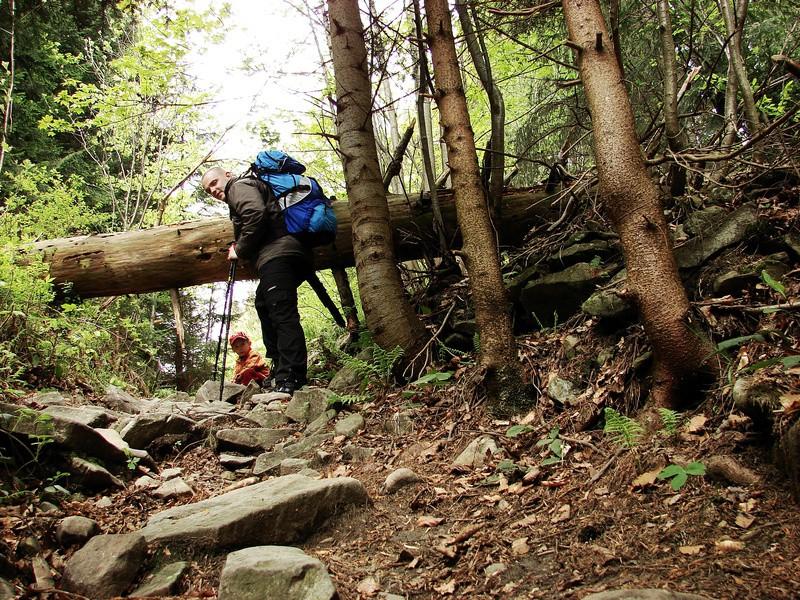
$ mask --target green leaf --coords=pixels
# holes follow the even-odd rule
[[[549,446],[549,450],[557,457],[562,458],[563,456],[563,450],[560,439],[553,439]]]
[[[518,424],[510,427],[506,432],[506,437],[510,438],[514,438],[520,435],[528,432],[533,431],[533,427],[526,425],[522,425]],[[537,446],[539,445],[537,442]]]
[[[684,472],[680,472],[674,477],[671,482],[671,486],[674,491],[678,491],[681,489],[688,479],[688,475]]]
[[[685,472],[690,475],[699,476],[704,475],[706,471],[705,466],[702,462],[694,461],[685,466]]]
[[[672,464],[661,470],[657,476],[658,479],[664,479],[675,476],[681,473],[684,473],[684,469],[680,465]]]
[[[779,282],[772,277],[766,270],[761,270],[761,277],[764,282],[765,283],[784,298],[786,298],[785,287]]]
[[[431,372],[421,377],[410,385],[423,385],[433,383],[439,383],[444,382],[450,380],[453,376],[453,372]]]
[[[541,466],[546,466],[554,464],[561,462],[562,458],[555,456],[550,456],[541,461]]]
[[[720,351],[736,347],[743,343],[750,341],[765,341],[764,336],[760,333],[750,335],[737,337],[722,341],[717,346],[717,350]]]

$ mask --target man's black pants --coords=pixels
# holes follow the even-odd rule
[[[306,258],[299,256],[276,257],[263,265],[259,271],[260,281],[256,292],[255,307],[261,323],[263,340],[266,347],[267,356],[272,360],[272,375],[276,383],[292,380],[299,386],[307,383],[307,353],[305,337],[300,321],[298,306],[297,288],[305,281],[313,267]]]

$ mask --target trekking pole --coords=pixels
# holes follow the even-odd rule
[[[216,381],[219,370],[219,358],[224,336],[224,329],[229,296],[231,293],[233,275],[235,268],[232,260],[229,265],[229,270],[223,308],[222,321],[220,328],[218,339],[218,343],[216,349],[214,367],[212,374],[212,380]]]
[[[222,366],[220,377],[220,401],[223,401],[224,382],[227,354],[227,340],[229,333],[231,323],[232,315],[233,291],[235,280],[237,264],[237,260],[235,259],[230,261],[231,263],[229,274],[228,287],[228,292],[226,295],[226,308],[223,314],[224,338],[224,344]]]

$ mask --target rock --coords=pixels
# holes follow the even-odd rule
[[[157,488],[159,484],[158,480],[154,479],[154,478],[147,475],[143,475],[134,481],[134,488],[140,490]]]
[[[27,536],[18,543],[17,552],[20,556],[32,556],[40,553],[42,549],[40,542],[35,536]]]
[[[106,388],[106,392],[101,402],[106,406],[114,410],[131,414],[136,414],[150,410],[157,401],[150,401],[138,399],[117,387],[109,384]]]
[[[36,556],[31,559],[31,564],[35,581],[34,590],[45,590],[54,588],[55,585],[50,566],[45,558],[41,556]]]
[[[346,365],[337,372],[328,385],[328,389],[334,392],[341,393],[360,386],[363,382],[363,377],[352,368]],[[365,348],[356,355],[357,359],[367,362],[372,361],[373,353],[372,348]]]
[[[265,404],[257,404],[254,408],[245,415],[245,418],[257,424],[261,427],[269,429],[279,428],[289,422],[286,416],[279,410],[269,410]],[[254,399],[259,397],[255,395]]]
[[[190,486],[181,478],[176,478],[165,482],[153,492],[154,496],[164,499],[176,498],[186,496],[190,496],[194,494],[194,492]]]
[[[172,394],[165,399],[165,402],[176,403],[189,403],[193,401],[193,399],[191,395],[184,391],[177,391],[173,394]]]
[[[277,469],[282,461],[287,458],[297,458],[315,449],[327,440],[332,438],[333,434],[318,434],[302,438],[295,443],[287,445],[269,452],[263,453],[257,457],[253,470],[253,475],[261,475]]]
[[[392,494],[403,487],[419,482],[421,479],[414,471],[408,468],[399,468],[390,474],[386,479],[383,487],[386,493]]]
[[[412,419],[413,413],[408,411],[404,412],[396,413],[383,422],[383,428],[385,432],[396,437],[410,433],[414,430],[413,420]]]
[[[322,474],[314,469],[310,468],[304,468],[297,474],[314,479],[318,479],[322,478]]]
[[[348,438],[355,436],[358,432],[364,428],[365,424],[365,419],[360,413],[353,413],[337,422],[334,429],[336,435],[342,435]]]
[[[14,587],[11,583],[4,579],[0,577],[0,600],[13,600],[18,597]]]
[[[761,431],[770,431],[775,418],[775,411],[781,406],[780,402],[781,390],[774,382],[760,380],[750,377],[740,377],[735,380],[732,390],[732,396],[736,408],[751,418],[756,428]]]
[[[109,443],[99,432],[104,430],[96,430],[76,421],[31,410],[20,412],[20,407],[3,403],[0,407],[0,428],[18,435],[35,436],[50,436],[55,444],[84,455],[96,457],[109,462],[124,463],[126,459],[125,453],[113,443]]]
[[[596,258],[605,258],[617,252],[617,247],[613,242],[606,240],[595,240],[591,241],[572,244],[555,254],[551,255],[548,259],[548,265],[553,269],[563,269],[578,263],[590,263]]]
[[[104,490],[113,487],[124,488],[125,484],[103,467],[85,459],[73,456],[68,459],[68,468],[79,484],[93,490]]]
[[[217,441],[218,448],[244,451],[257,449],[268,450],[280,441],[285,439],[295,432],[291,429],[272,429],[256,428],[254,429],[222,429],[215,434]]]
[[[581,311],[588,315],[609,320],[624,320],[632,318],[636,315],[636,308],[632,301],[621,295],[618,290],[612,289],[606,289],[595,292],[581,304]]]
[[[307,386],[296,391],[284,411],[285,416],[298,423],[308,423],[314,421],[328,409],[329,404],[329,400],[334,394],[329,390],[324,388],[312,387]]]
[[[50,392],[40,392],[34,395],[30,400],[32,404],[45,407],[65,405],[68,399],[58,391],[52,391]]]
[[[800,259],[800,235],[789,233],[784,236],[783,241],[787,248],[789,249],[796,259]]]
[[[230,414],[236,409],[235,405],[225,402],[213,401],[215,402],[198,402],[186,407],[186,416],[198,422],[197,426],[201,425],[203,420],[209,420]]]
[[[147,548],[144,536],[133,534],[99,535],[92,538],[70,558],[65,567],[61,585],[63,589],[95,599],[105,599],[121,595],[131,584],[146,556]]]
[[[168,480],[174,478],[182,474],[183,469],[179,467],[165,469],[160,472],[161,479]]]
[[[615,267],[596,267],[586,263],[578,263],[564,270],[547,275],[527,283],[520,293],[520,302],[526,314],[530,316],[543,327],[553,326],[556,321],[561,322],[578,312],[582,304],[595,290],[598,285],[607,282]]]
[[[96,507],[102,509],[109,508],[113,506],[113,502],[110,497],[106,496],[102,496],[95,504]]]
[[[282,406],[284,401],[288,401],[292,396],[289,394],[278,392],[267,392],[253,395],[250,400],[253,403],[257,405],[269,405],[277,400]]]
[[[552,376],[547,386],[547,392],[550,397],[562,405],[568,407],[573,405],[581,392],[573,382],[561,378],[557,376]]]
[[[104,427],[117,420],[117,416],[108,410],[100,407],[90,406],[83,406],[79,407],[51,405],[46,407],[42,412],[45,414],[62,419],[75,421],[89,427]]]
[[[294,458],[288,458],[280,462],[280,475],[287,475],[297,473],[299,473],[305,469],[309,468],[310,461],[306,459]]]
[[[334,600],[337,596],[332,580],[322,562],[307,555],[299,548],[279,546],[258,546],[237,551],[228,555],[220,577],[218,600],[262,600],[266,599],[295,600]]]
[[[53,516],[57,516],[62,514],[61,509],[56,505],[50,502],[46,501],[42,501],[39,505],[39,512],[46,515]]]
[[[486,462],[486,457],[487,453],[493,456],[501,455],[503,452],[498,446],[493,437],[486,435],[477,438],[468,445],[454,461],[452,467],[456,469],[463,468],[469,469],[482,467]]]
[[[737,294],[750,285],[761,281],[763,270],[775,280],[779,280],[790,270],[788,255],[784,252],[779,252],[747,265],[739,270],[728,272],[716,278],[713,283],[712,289],[717,295]]]
[[[487,577],[490,577],[501,574],[507,570],[507,565],[503,563],[492,563],[484,568],[484,572]]]
[[[238,548],[263,544],[296,542],[313,532],[330,516],[351,504],[364,504],[367,500],[366,490],[358,480],[347,477],[317,480],[297,475],[288,475],[234,490],[224,494],[195,503],[174,507],[152,516],[140,533],[149,543],[191,545],[193,549],[205,549]]]
[[[721,223],[727,214],[726,210],[720,206],[713,205],[704,209],[691,212],[687,217],[683,225],[685,232],[690,236],[700,236],[710,232]]]
[[[220,401],[235,404],[241,396],[246,388],[242,385],[229,382],[224,383],[222,394],[222,398],[220,398],[220,381],[207,380],[198,390],[195,397],[197,403],[208,403]]]
[[[188,568],[188,563],[181,561],[168,564],[162,567],[155,573],[147,577],[143,582],[131,595],[134,597],[159,597],[172,595],[178,583]]]
[[[249,466],[255,462],[256,457],[252,456],[241,456],[223,453],[219,455],[219,462],[225,467],[229,469],[238,469]]]
[[[337,411],[333,409],[328,409],[308,425],[304,431],[304,435],[312,435],[324,429],[327,424],[336,417]]]
[[[361,447],[356,445],[349,444],[342,449],[343,459],[344,462],[352,462],[356,463],[369,461],[375,455],[376,451],[374,448]]]
[[[608,591],[586,595],[583,600],[712,600],[708,597],[689,593],[673,592],[661,589],[627,589],[623,590]]]
[[[157,412],[139,415],[128,422],[120,432],[121,438],[130,446],[136,448],[145,448],[155,439],[168,434],[185,434],[193,432],[195,424],[193,420],[183,416],[166,412]]]
[[[63,548],[76,544],[82,545],[91,538],[100,533],[100,528],[96,521],[82,516],[69,516],[62,520],[59,524],[56,531],[56,538]]]
[[[256,395],[261,394],[263,390],[259,384],[254,381],[250,381],[246,386],[238,400],[236,404],[245,404],[251,402],[252,398]]]
[[[685,269],[697,267],[719,251],[740,242],[746,238],[758,224],[758,212],[752,205],[744,205],[718,222],[716,226],[705,234],[696,236],[680,247],[675,248],[674,253],[678,268]]]

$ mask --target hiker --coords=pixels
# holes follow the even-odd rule
[[[244,176],[236,177],[221,167],[212,167],[201,177],[201,184],[205,192],[228,205],[236,241],[229,247],[228,260],[244,259],[252,264],[260,279],[255,296],[255,307],[261,323],[262,334],[268,358],[272,361],[272,374],[275,384],[275,391],[291,394],[297,389],[307,383],[307,348],[298,310],[297,289],[303,281],[314,276],[312,250],[293,235],[287,235],[278,203],[269,201],[272,193],[265,183],[254,177]]]
[[[266,387],[268,379],[270,375],[270,369],[262,357],[252,347],[250,338],[243,332],[239,331],[232,334],[229,338],[229,342],[233,350],[237,354],[237,358],[234,368],[233,382],[238,384],[247,385],[250,381],[254,381],[262,387]]]

